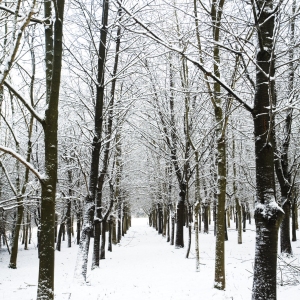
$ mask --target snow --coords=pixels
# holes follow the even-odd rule
[[[90,252],[87,277],[88,283],[82,286],[76,284],[73,278],[78,247],[74,241],[71,248],[67,248],[67,242],[62,242],[61,252],[56,251],[55,289],[55,299],[60,300],[70,299],[75,300],[84,299],[97,300],[116,300],[123,299],[138,300],[142,299],[165,300],[171,299],[176,300],[200,300],[220,300],[231,299],[238,300],[251,299],[252,277],[254,254],[255,226],[247,224],[248,228],[243,234],[243,244],[237,245],[237,231],[233,228],[228,228],[229,241],[225,242],[226,252],[226,291],[220,291],[213,288],[214,280],[214,263],[215,241],[211,225],[209,234],[199,233],[200,263],[200,272],[195,271],[194,244],[192,246],[189,260],[185,258],[186,248],[176,249],[152,228],[148,227],[146,218],[132,219],[132,226],[128,232],[122,239],[120,244],[113,246],[113,252],[106,252],[106,259],[100,261],[100,268],[91,271],[91,254]],[[27,251],[20,246],[18,261],[18,269],[14,270],[7,267],[9,263],[9,256],[5,247],[0,248],[0,299],[15,300],[19,299],[26,300],[36,299],[38,264],[36,244],[32,243]],[[278,286],[278,300],[292,299],[298,299],[300,290],[300,284]],[[291,261],[299,266],[300,254],[300,240],[292,244],[294,253]],[[188,238],[186,229],[185,236],[185,246]]]
[[[282,208],[277,204],[273,195],[271,195],[268,200],[267,196],[265,200],[266,202],[266,204],[258,203],[256,203],[255,208],[256,211],[260,212],[263,216],[264,218],[269,219],[270,219],[280,211],[283,215],[284,213],[284,212]]]

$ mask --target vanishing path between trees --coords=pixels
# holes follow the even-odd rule
[[[147,219],[134,219],[131,227],[128,232],[122,239],[120,245],[114,245],[112,253],[106,253],[106,259],[100,261],[100,269],[90,272],[87,279],[90,285],[86,287],[81,287],[89,293],[91,298],[87,299],[122,299],[126,300],[139,299],[198,299],[198,297],[192,297],[196,289],[194,286],[188,287],[196,283],[196,278],[200,276],[195,272],[194,259],[184,259],[185,249],[175,249],[174,246],[170,246],[163,237],[147,224]],[[72,291],[72,300],[78,299],[79,291],[74,296]],[[195,281],[194,283],[187,283],[194,277]]]
[[[182,249],[175,249],[174,246],[170,246],[162,236],[158,235],[156,231],[148,226],[147,219],[133,219],[132,226],[119,245],[114,246],[112,253],[106,253],[106,259],[100,261],[100,269],[89,272],[88,277],[89,285],[82,287],[73,287],[70,300],[94,299],[117,300],[139,300],[143,299],[164,300],[170,299],[181,300],[197,300],[201,299],[206,300],[232,299],[230,295],[237,296],[233,299],[250,299],[250,293],[245,291],[246,285],[234,287],[234,294],[232,291],[226,292],[213,289],[214,259],[214,249],[215,245],[214,240],[213,233],[206,235],[201,234],[200,239],[205,237],[205,244],[200,245],[202,263],[200,272],[196,273],[195,268],[195,261],[193,247],[189,259],[185,259],[186,248]],[[241,279],[240,270],[236,270],[236,274],[230,274],[231,277]],[[244,280],[246,284],[250,281]],[[245,276],[247,280],[248,272]],[[187,243],[187,234],[185,238]]]

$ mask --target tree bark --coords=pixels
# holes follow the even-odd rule
[[[9,268],[16,269],[17,267],[17,260],[18,250],[19,236],[20,228],[22,223],[24,208],[22,198],[18,197],[17,202],[18,203],[17,210],[17,216],[15,225],[14,230],[13,240],[12,245],[10,259]]]
[[[87,265],[89,249],[90,239],[93,228],[93,221],[94,213],[93,211],[96,197],[96,193],[98,177],[101,142],[101,138],[103,127],[103,118],[104,96],[104,78],[106,58],[106,46],[107,32],[108,12],[109,0],[103,0],[102,21],[101,20],[102,26],[100,32],[100,37],[98,57],[98,67],[96,91],[95,116],[94,117],[94,136],[92,145],[92,149],[89,184],[89,193],[86,198],[83,227],[81,237],[77,259],[75,273],[75,277],[79,280],[81,279],[86,280]]]
[[[297,241],[296,231],[296,227],[297,211],[297,201],[295,196],[294,195],[292,202],[292,241]]]
[[[177,215],[176,224],[176,231],[175,244],[175,248],[183,248],[184,246],[184,232],[183,232],[185,221],[185,203],[186,185],[183,183],[181,183],[180,188],[179,199],[177,204],[177,208],[176,217]]]
[[[45,151],[45,178],[41,186],[41,221],[39,249],[40,253],[37,299],[42,300],[46,299],[50,300],[54,299],[54,247],[55,225],[55,201],[57,177],[57,148],[58,110],[59,94],[61,74],[62,50],[63,21],[64,7],[64,0],[57,1],[56,11],[59,14],[55,16],[54,28],[53,61],[53,68],[51,82],[51,87],[48,107],[45,113],[45,118],[43,123]]]
[[[256,22],[259,27],[258,36],[258,45],[256,61],[257,65],[256,70],[256,87],[254,99],[254,108],[253,112],[256,162],[256,205],[254,214],[256,226],[256,245],[253,282],[252,299],[257,300],[261,299],[276,300],[277,251],[278,231],[283,216],[283,212],[276,202],[275,197],[274,151],[272,143],[273,141],[273,131],[271,127],[273,115],[272,114],[272,102],[274,98],[275,81],[273,80],[275,71],[274,43],[275,12],[273,12],[273,0],[264,1],[259,0],[255,2],[259,7],[256,9],[253,5],[254,18],[257,19],[257,15],[256,11],[259,10],[259,18]],[[268,73],[268,77],[264,76]]]

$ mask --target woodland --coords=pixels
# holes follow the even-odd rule
[[[89,0],[85,1],[51,0],[0,0],[0,182],[0,254],[8,253],[10,257],[8,267],[18,273],[18,254],[20,247],[27,249],[36,234],[38,270],[37,300],[54,299],[55,259],[66,236],[67,247],[78,247],[77,259],[72,267],[75,285],[86,285],[88,268],[101,271],[100,261],[123,239],[131,225],[132,217],[147,216],[148,223],[178,251],[184,249],[186,258],[193,252],[196,272],[200,272],[199,233],[214,236],[214,277],[211,283],[216,290],[226,290],[225,244],[228,239],[228,227],[235,225],[237,246],[243,244],[247,224],[255,227],[255,243],[252,290],[252,300],[277,299],[278,257],[294,257],[293,247],[297,242],[299,199],[299,68],[299,0]],[[77,246],[72,244],[75,234]]]

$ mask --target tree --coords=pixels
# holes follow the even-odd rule
[[[95,111],[94,120],[94,135],[93,139],[89,180],[89,190],[85,202],[84,220],[79,248],[80,247],[77,258],[75,276],[78,279],[82,278],[86,281],[87,266],[90,238],[93,227],[93,221],[95,204],[99,166],[100,150],[102,145],[101,138],[103,127],[104,90],[104,74],[106,59],[107,21],[108,23],[108,9],[109,1],[103,0],[102,5],[102,22],[101,20],[102,27],[100,33],[99,49],[98,54],[98,67],[96,91]],[[99,218],[97,211],[99,212],[100,206],[96,211],[96,216]],[[96,231],[96,236],[101,233]]]
[[[253,112],[255,144],[256,166],[256,206],[255,211],[256,233],[256,245],[252,300],[264,299],[276,299],[277,248],[278,234],[279,227],[283,216],[283,212],[276,202],[275,195],[274,152],[272,123],[274,116],[272,111],[275,97],[275,46],[274,40],[276,27],[276,16],[280,8],[280,4],[276,5],[275,1],[269,0],[265,1],[256,1],[256,6],[252,0],[252,6],[255,23],[257,27],[257,36],[258,42],[256,60],[256,86]]]
[[[1,150],[10,154],[32,171],[37,176],[41,183],[41,221],[39,245],[39,273],[37,299],[54,299],[54,246],[55,224],[55,204],[57,173],[57,145],[58,111],[59,93],[61,74],[62,48],[63,21],[64,7],[64,1],[54,2],[55,9],[54,34],[53,44],[50,39],[51,52],[46,52],[45,56],[47,61],[49,53],[53,55],[53,59],[50,71],[47,67],[47,75],[51,75],[51,79],[47,81],[47,97],[46,101],[48,106],[45,112],[45,116],[43,119],[35,110],[11,84],[7,81],[2,80],[5,85],[24,105],[34,117],[42,125],[44,133],[45,157],[45,176],[43,176],[29,163],[16,152],[1,146]],[[51,2],[45,1],[45,14],[51,13]],[[18,17],[18,13],[14,16]]]

